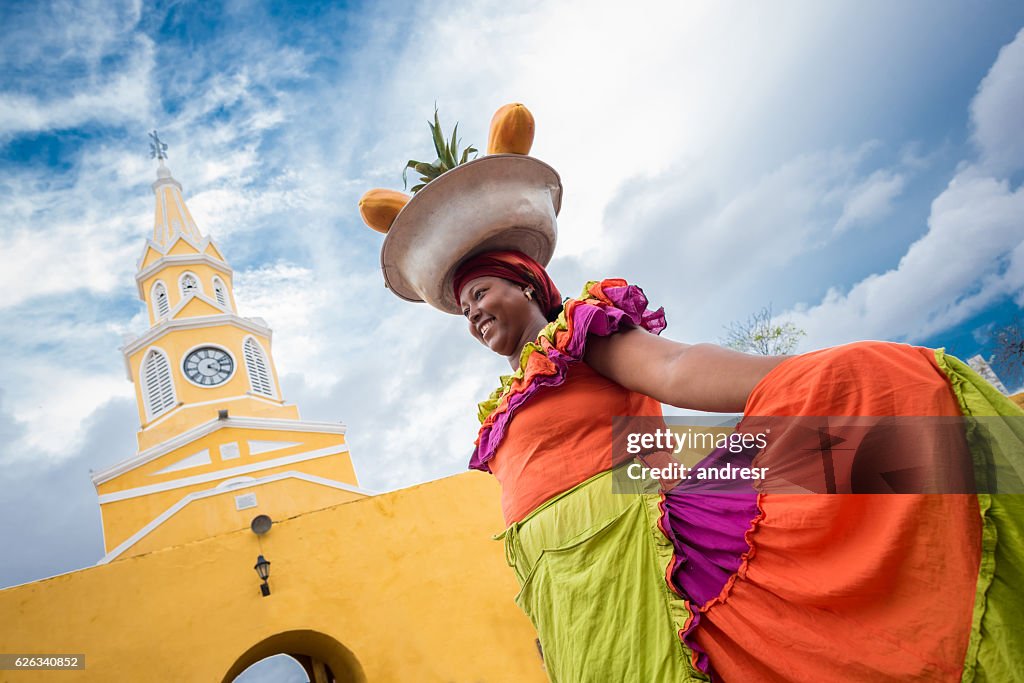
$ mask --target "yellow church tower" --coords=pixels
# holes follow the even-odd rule
[[[146,304],[150,326],[145,332],[122,347],[128,379],[134,383],[139,417],[138,450],[133,456],[91,476],[99,497],[106,554],[101,563],[203,538],[248,526],[253,517],[263,513],[277,519],[370,495],[359,487],[346,446],[344,424],[301,421],[297,407],[283,399],[272,354],[272,332],[263,319],[238,316],[233,288],[233,271],[212,239],[200,232],[183,198],[182,187],[165,164],[165,146],[153,132],[151,147],[159,163],[155,183],[155,217],[152,237],[146,240],[135,277],[140,299]]]

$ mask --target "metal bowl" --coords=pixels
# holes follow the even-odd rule
[[[444,173],[420,190],[399,213],[385,237],[381,253],[381,265],[386,286],[402,299],[417,302],[424,301],[445,312],[459,314],[460,308],[451,290],[454,271],[462,261],[483,252],[495,250],[518,250],[546,266],[552,257],[557,239],[556,217],[561,207],[562,185],[556,170],[532,157],[514,154],[496,154],[482,157]]]

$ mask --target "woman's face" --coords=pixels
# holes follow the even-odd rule
[[[523,346],[546,322],[539,306],[528,298],[520,286],[498,277],[485,276],[471,280],[464,285],[460,297],[460,304],[469,324],[471,334],[494,352],[507,357],[517,354]]]

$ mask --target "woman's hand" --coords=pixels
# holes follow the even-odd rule
[[[634,328],[606,337],[592,337],[588,339],[584,361],[596,371],[630,390],[645,394],[663,403],[682,408],[713,412],[742,412],[751,391],[769,371],[788,356],[762,356],[742,353],[711,344],[688,345],[657,336],[639,328]]]

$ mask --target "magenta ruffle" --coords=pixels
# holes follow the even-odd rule
[[[682,482],[664,494],[660,526],[673,545],[673,561],[668,573],[672,589],[689,600],[692,617],[680,637],[695,654],[697,668],[709,675],[713,673],[708,656],[692,638],[703,615],[699,609],[719,596],[728,582],[737,572],[750,548],[746,535],[760,514],[757,493],[753,488],[742,491],[732,484],[724,484],[718,491],[707,481],[692,479]],[[730,453],[724,448],[718,448],[694,466],[694,472],[704,468],[718,468],[726,464],[748,467],[757,451]]]

